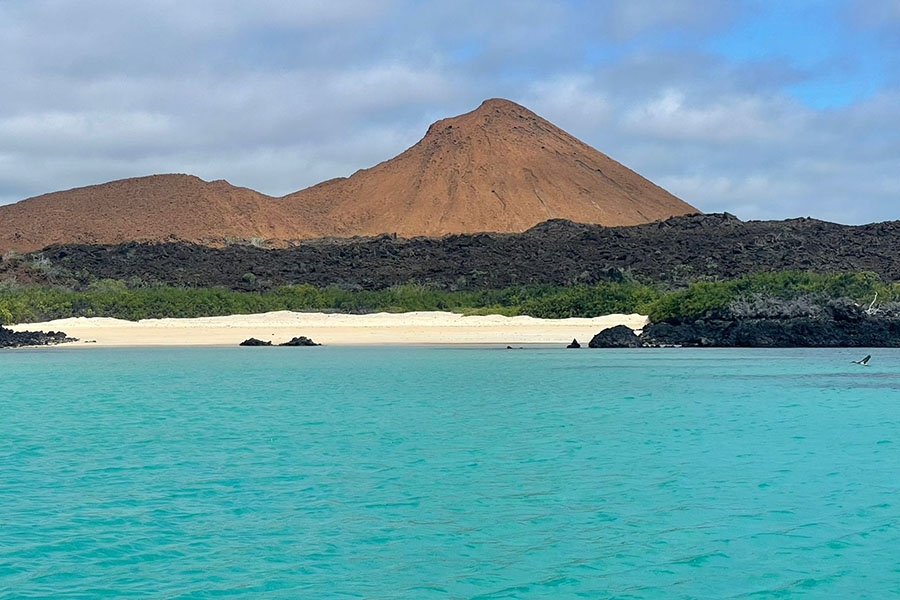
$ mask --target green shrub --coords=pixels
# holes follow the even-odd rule
[[[680,317],[689,318],[721,311],[738,299],[820,297],[825,298],[848,297],[867,305],[878,293],[878,303],[900,299],[900,283],[882,281],[877,275],[867,272],[827,275],[797,271],[784,271],[753,274],[725,282],[697,282],[684,289],[666,290],[629,280],[563,287],[540,285],[469,291],[450,291],[419,284],[401,285],[382,290],[347,290],[335,286],[319,288],[306,284],[288,286],[265,292],[241,292],[218,288],[183,288],[164,286],[145,286],[139,281],[100,280],[80,291],[48,286],[0,286],[0,319],[9,323],[40,321],[75,316],[104,316],[133,320],[168,317],[192,317],[255,313],[279,310],[304,311],[330,310],[355,313],[425,311],[441,310],[472,314],[528,315],[545,318],[590,317],[606,314],[636,312],[649,315],[653,321]]]

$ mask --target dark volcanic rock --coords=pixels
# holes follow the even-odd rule
[[[645,325],[640,338],[629,336],[630,330],[621,326],[599,333],[591,342],[590,347],[622,347],[626,341],[648,347],[668,346],[713,347],[900,347],[900,305],[888,303],[874,310],[864,308],[846,298],[831,299],[806,296],[792,299],[760,298],[733,302],[729,307],[697,317],[679,317]]]
[[[850,227],[811,219],[743,222],[728,213],[675,217],[662,222],[626,227],[604,227],[552,219],[520,234],[478,234],[406,239],[386,235],[367,238],[309,240],[285,249],[266,249],[249,246],[210,247],[180,243],[147,244],[131,243],[113,246],[70,245],[53,246],[27,258],[31,262],[37,260],[53,269],[59,279],[71,278],[83,285],[104,278],[195,287],[224,287],[240,290],[263,290],[289,284],[334,285],[349,289],[380,289],[405,283],[423,284],[442,289],[470,290],[536,284],[569,285],[622,279],[626,274],[650,281],[681,284],[699,279],[727,279],[753,272],[792,269],[825,272],[874,271],[886,280],[900,280],[900,221]]]
[[[573,340],[570,344],[566,346],[566,348],[571,349],[576,349],[581,348],[581,344],[576,340],[578,339],[573,339]]]
[[[806,317],[781,319],[699,320],[695,322],[678,324],[662,323],[648,325],[644,332],[643,340],[646,345],[669,345],[723,347],[900,347],[900,320],[871,318],[854,321],[823,320]]]
[[[589,343],[589,348],[637,348],[643,346],[642,339],[634,333],[634,331],[624,325],[619,325],[606,329],[600,332],[593,337]]]
[[[238,345],[243,346],[271,346],[273,345],[271,341],[265,341],[254,338],[250,338],[245,340]]]
[[[721,347],[900,347],[900,319],[892,315],[868,315],[861,309],[838,304],[830,306],[823,314],[812,316],[795,316],[780,318],[701,318],[693,321],[652,323],[645,327],[642,337],[643,344],[651,346],[667,345]]]
[[[305,336],[300,336],[293,338],[287,342],[278,345],[281,346],[320,346],[321,344],[316,343],[311,339]]]
[[[78,341],[76,338],[70,338],[63,332],[40,332],[28,331],[16,332],[0,326],[0,348],[49,345]]]

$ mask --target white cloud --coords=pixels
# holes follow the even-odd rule
[[[170,119],[163,115],[137,111],[108,113],[94,112],[78,112],[74,113],[56,112],[33,113],[0,119],[0,143],[10,151],[23,150],[59,153],[64,152],[76,153],[102,148],[108,151],[119,151],[124,148],[148,144],[159,146],[161,140],[172,133],[173,125]]]
[[[681,198],[688,198],[709,212],[728,212],[737,213],[742,219],[781,218],[787,218],[800,215],[794,212],[790,202],[792,198],[807,191],[801,183],[780,177],[783,174],[766,172],[743,175],[704,175],[663,177],[658,183]]]
[[[331,96],[344,99],[350,104],[359,109],[382,109],[404,104],[427,101],[435,102],[453,93],[452,87],[443,75],[432,70],[414,69],[402,64],[379,65],[365,70],[356,70],[341,74],[325,83]]]
[[[739,2],[722,2],[718,0],[680,0],[676,2],[660,2],[656,0],[616,0],[606,3],[608,12],[602,27],[617,38],[630,38],[646,32],[651,32],[662,28],[697,29],[707,29],[730,19],[739,8]]]
[[[605,95],[598,89],[593,79],[585,75],[575,73],[536,82],[529,87],[524,100],[531,109],[542,115],[554,116],[556,124],[565,129],[577,130],[582,128],[586,130],[601,126],[610,118],[612,109]]]
[[[636,133],[649,134],[667,138],[716,143],[763,142],[771,143],[784,141],[794,132],[796,116],[785,111],[782,103],[750,95],[718,97],[715,102],[690,102],[682,91],[667,89],[659,96],[629,111],[624,117],[625,126]]]
[[[205,32],[218,35],[224,30],[230,31],[272,27],[303,30],[346,24],[355,24],[378,17],[386,12],[393,2],[382,0],[342,0],[338,2],[322,0],[255,0],[251,3],[244,0],[158,0],[148,5],[154,16],[167,21],[172,27],[185,30],[192,33]],[[111,4],[119,4],[112,0]]]

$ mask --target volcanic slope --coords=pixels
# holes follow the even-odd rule
[[[285,209],[296,217],[317,214],[320,234],[337,237],[394,233],[404,237],[476,232],[522,232],[547,219],[561,218],[576,222],[617,226],[641,224],[700,211],[520,105],[504,99],[490,99],[470,113],[438,121],[429,128],[424,138],[399,156],[346,178],[331,180],[282,198]]]
[[[334,179],[277,199],[246,188],[235,187],[223,180],[207,182],[190,175],[152,175],[42,195],[0,208],[0,250],[34,251],[55,243],[114,244],[130,241],[177,241],[220,246],[230,240],[266,239],[275,243],[314,238],[394,233],[406,237],[483,232],[514,233],[553,218],[610,226],[639,224],[700,211],[516,103],[494,98],[468,114],[435,122],[422,140],[397,157],[344,178]]]
[[[111,244],[133,241],[184,241],[203,244],[221,245],[231,239],[249,240],[253,238],[280,239],[316,237],[314,232],[280,213],[275,199],[246,188],[236,187],[223,180],[207,182],[191,175],[169,174],[128,179],[42,195],[0,208],[0,247],[4,250],[34,251],[56,243]]]

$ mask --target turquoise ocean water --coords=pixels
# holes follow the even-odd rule
[[[845,350],[649,350],[631,351],[459,348],[324,348],[94,349],[25,350],[0,352],[0,598],[889,598],[900,594],[900,351],[876,350],[870,368],[849,363],[865,353]]]

